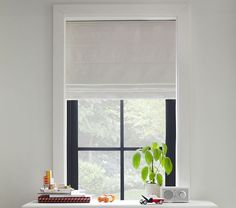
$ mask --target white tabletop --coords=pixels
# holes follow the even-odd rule
[[[111,203],[100,203],[94,200],[93,200],[89,203],[39,203],[36,201],[31,202],[22,206],[22,208],[84,208],[88,207],[95,208],[101,208],[105,207],[118,208],[124,207],[125,208],[133,208],[137,207],[150,208],[160,208],[158,207],[167,208],[175,208],[173,207],[180,208],[192,208],[190,207],[197,208],[218,208],[216,207],[218,206],[211,202],[207,201],[202,201],[192,200],[188,203],[172,203],[154,204],[140,205],[140,203],[136,200],[117,200]]]

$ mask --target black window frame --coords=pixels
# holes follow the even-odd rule
[[[124,100],[120,100],[120,147],[78,147],[78,100],[67,100],[67,184],[71,185],[73,188],[78,189],[78,151],[120,151],[120,199],[124,201],[124,153],[127,151],[134,151],[141,147],[125,147],[124,144]],[[171,158],[173,165],[173,170],[170,175],[165,177],[165,186],[175,186],[176,180],[176,104],[175,99],[166,99],[165,105],[166,109],[166,142],[168,149],[167,156]]]

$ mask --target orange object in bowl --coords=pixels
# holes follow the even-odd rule
[[[116,198],[115,195],[111,194],[105,194],[101,196],[100,196],[97,198],[98,202],[105,202],[103,203],[113,202],[115,199]]]
[[[104,197],[104,202],[106,203],[110,202],[110,198],[107,196]]]
[[[103,201],[103,197],[101,196],[100,196],[96,199],[98,199],[98,202],[102,202]]]

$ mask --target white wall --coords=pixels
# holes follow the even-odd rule
[[[50,4],[38,1],[6,1],[0,2],[0,100],[0,171],[0,208],[17,208],[24,203],[35,198],[37,192],[42,182],[42,176],[44,169],[52,168],[52,28],[52,9]]]
[[[235,207],[234,203],[236,195],[235,186],[236,188],[236,164],[235,160],[236,156],[236,58],[236,0],[229,1],[200,0],[192,0],[192,19],[191,23],[192,33],[192,71],[191,75],[192,81],[192,100],[193,106],[192,123],[191,154],[191,186],[192,196],[199,198],[209,199],[218,203],[223,208]]]
[[[52,168],[52,2],[63,2],[63,0],[0,0],[0,93],[1,97],[0,108],[0,182],[1,186],[0,193],[0,208],[15,208],[35,198],[35,194],[42,183],[42,175],[45,169]],[[236,0],[191,0],[192,55],[192,69],[190,69],[192,100],[191,129],[191,188],[192,198],[209,199],[219,204],[223,208],[232,208],[236,192],[233,187],[236,183],[236,164],[234,160],[236,153],[234,149],[236,145],[235,133],[236,129],[236,92]]]

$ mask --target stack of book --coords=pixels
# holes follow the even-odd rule
[[[38,198],[38,202],[41,203],[90,203],[91,196],[85,194],[83,190],[76,190],[70,189],[66,188],[68,189],[52,189],[54,190],[48,189],[40,189],[40,192]]]

